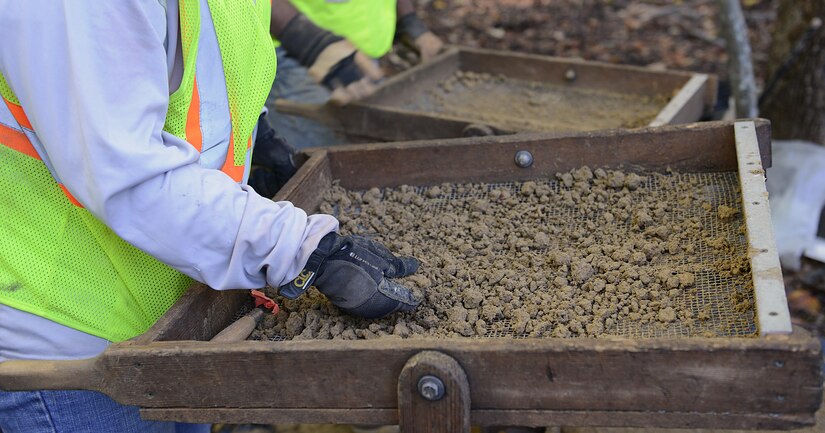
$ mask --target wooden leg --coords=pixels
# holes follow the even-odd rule
[[[465,372],[455,359],[442,353],[433,351],[423,351],[410,358],[405,365],[399,377],[398,390],[399,424],[402,433],[470,433],[470,401],[469,384]]]

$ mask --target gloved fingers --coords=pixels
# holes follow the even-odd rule
[[[412,274],[416,272],[420,266],[420,262],[416,258],[407,256],[401,256],[397,257],[398,262],[396,264],[395,269],[396,271],[394,276],[386,275],[391,278],[400,277],[404,277]]]
[[[422,63],[430,61],[433,58],[443,49],[444,45],[443,41],[430,31],[427,31],[415,39],[414,43],[418,51]]]
[[[412,257],[400,257],[395,255],[381,243],[373,240],[358,236],[353,236],[353,242],[360,247],[366,249],[387,262],[388,266],[384,271],[384,275],[389,278],[403,277],[411,274],[417,271],[419,264],[418,260]]]
[[[343,60],[357,52],[357,49],[348,40],[340,40],[329,45],[320,53],[314,63],[309,67],[308,72],[311,78],[318,83],[322,83],[327,76],[333,69],[337,65]]]
[[[342,105],[355,100],[371,95],[375,90],[375,83],[383,78],[383,72],[376,62],[358,50],[348,40],[342,40],[329,45],[324,49],[309,69],[309,75],[317,82],[325,86],[333,91],[332,100]]]
[[[414,310],[420,302],[406,287],[390,281],[384,280],[385,282],[379,283],[377,290],[373,292],[371,296],[362,303],[357,306],[351,307],[340,307],[349,314],[361,317],[367,319],[375,319],[384,317],[395,312],[401,311],[405,312]]]
[[[345,105],[348,103],[364,98],[373,94],[377,87],[367,78],[363,79],[352,83],[344,87],[338,87],[333,90],[330,97],[330,101],[339,105]]]
[[[346,105],[356,98],[344,87],[340,87],[333,90],[330,95],[330,102],[340,106]]]
[[[383,71],[378,64],[375,59],[371,58],[360,51],[358,51],[355,56],[355,63],[363,73],[366,78],[368,78],[374,82],[378,82],[384,78],[384,74]]]
[[[378,291],[386,297],[398,302],[399,304],[395,311],[411,311],[417,307],[420,304],[421,300],[416,298],[413,292],[410,288],[391,280],[383,279],[378,286]]]

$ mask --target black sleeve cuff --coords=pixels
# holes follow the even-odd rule
[[[298,14],[287,24],[280,36],[279,40],[284,49],[288,52],[290,56],[294,57],[304,66],[311,66],[316,60],[322,51],[328,46],[343,39],[326,30],[322,29],[313,23],[304,15]]]
[[[330,232],[321,239],[318,246],[310,255],[307,262],[298,277],[287,283],[280,286],[279,290],[279,294],[289,299],[295,299],[305,292],[314,282],[320,271],[321,266],[330,255],[341,248],[345,239],[334,232]]]
[[[429,31],[425,23],[413,12],[400,17],[397,21],[397,27],[396,36],[406,36],[413,40],[417,39],[421,35]]]

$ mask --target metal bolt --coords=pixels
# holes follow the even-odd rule
[[[784,361],[780,360],[778,360],[774,362],[775,367],[780,368],[784,367]]]
[[[445,391],[444,383],[438,377],[430,375],[425,375],[419,381],[417,387],[420,394],[424,399],[431,401],[437,401],[444,397]]]
[[[521,151],[516,152],[514,160],[517,166],[524,168],[530,167],[533,163],[533,155],[529,151],[523,150],[519,150]]]
[[[567,81],[571,82],[576,80],[577,76],[577,74],[575,70],[571,68],[571,69],[566,70],[565,74],[564,76]]]

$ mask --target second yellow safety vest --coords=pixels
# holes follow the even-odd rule
[[[344,0],[340,1],[318,0],[289,0],[296,8],[318,26],[327,30],[350,41],[360,50],[369,56],[375,58],[379,58],[386,54],[391,48],[394,40],[396,25],[396,0]]]

